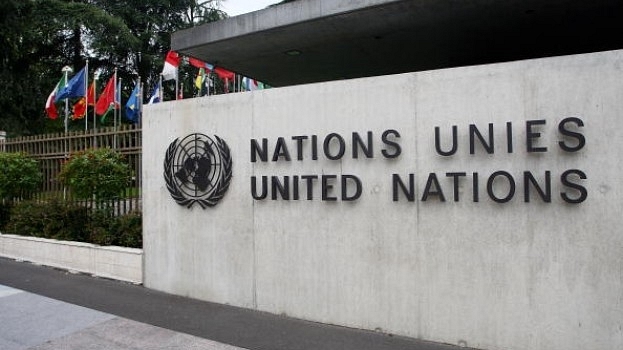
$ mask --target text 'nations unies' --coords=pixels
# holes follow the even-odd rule
[[[566,203],[577,204],[587,200],[588,192],[584,183],[587,177],[583,170],[572,168],[553,175],[551,170],[515,172],[500,170],[484,173],[480,171],[465,171],[427,172],[426,181],[418,186],[415,173],[401,174],[391,174],[391,198],[394,202],[419,200],[425,202],[432,200],[443,202],[450,200],[457,202],[466,200],[479,203],[483,198],[499,203],[506,203],[518,197],[528,203],[535,199],[550,204],[555,196]],[[389,160],[400,157],[402,150],[400,143],[401,134],[397,130],[387,129],[379,135],[369,130],[364,135],[354,131],[346,137],[338,133],[330,133],[322,137],[315,135],[298,135],[290,137],[277,137],[273,143],[266,138],[250,140],[250,161],[266,163],[317,160],[338,161],[346,157],[353,159],[371,159],[376,156]],[[449,158],[461,153],[460,135],[466,140],[464,147],[469,148],[469,155],[504,153],[510,154],[519,153],[536,154],[549,152],[551,147],[544,138],[542,133],[547,126],[546,119],[528,120],[521,126],[523,137],[520,144],[515,136],[519,128],[511,122],[507,122],[500,133],[491,122],[485,128],[472,124],[467,125],[461,135],[457,125],[451,125],[449,133],[438,126],[434,127],[434,146],[437,156]],[[364,192],[362,180],[355,174],[326,174],[301,174],[281,176],[251,176],[251,195],[256,200],[290,200],[353,201],[359,199]],[[558,141],[551,145],[568,154],[574,154],[581,151],[587,143],[582,130],[584,123],[579,117],[569,117],[561,120],[557,126]],[[560,190],[558,194],[553,194],[553,181],[558,182]]]

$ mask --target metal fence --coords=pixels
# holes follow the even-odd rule
[[[141,210],[142,204],[141,174],[142,170],[142,136],[140,127],[130,125],[125,125],[119,128],[104,128],[96,130],[81,131],[4,139],[0,138],[0,152],[22,152],[39,161],[43,178],[41,188],[33,197],[40,199],[56,198],[60,197],[72,200],[71,193],[59,182],[57,178],[62,166],[74,153],[91,148],[100,148],[105,147],[113,149],[124,155],[132,173],[132,180],[125,192],[112,202],[106,204],[114,209],[114,213],[118,215],[135,210]],[[85,205],[94,206],[94,202],[84,202]]]

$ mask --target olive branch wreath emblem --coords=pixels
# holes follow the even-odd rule
[[[196,133],[187,136],[183,139],[201,137],[210,140],[216,150],[212,150],[210,145],[210,151],[218,153],[220,161],[220,171],[216,180],[211,189],[207,193],[200,196],[189,196],[185,194],[175,180],[175,171],[174,161],[178,148],[181,144],[179,138],[175,139],[168,147],[165,155],[164,164],[164,177],[168,191],[177,204],[184,206],[190,209],[196,202],[202,209],[215,206],[223,198],[229,187],[232,176],[232,161],[229,147],[222,139],[214,135],[215,141],[205,135]]]

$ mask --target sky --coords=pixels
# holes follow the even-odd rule
[[[221,9],[227,13],[231,17],[246,13],[255,11],[263,9],[270,5],[280,2],[282,0],[225,0],[221,2],[222,6]]]

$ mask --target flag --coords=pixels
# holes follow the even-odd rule
[[[55,98],[58,92],[61,87],[65,86],[66,82],[66,79],[64,74],[63,76],[56,85],[53,91],[51,92],[46,101],[45,109],[47,114],[50,119],[57,119],[58,117],[58,112],[55,105]]]
[[[88,105],[92,106],[95,105],[95,84],[93,81],[87,91],[87,96],[81,98],[74,104],[73,109],[73,119],[80,119],[86,116],[87,108]]]
[[[164,80],[169,80],[173,79],[177,80],[178,73],[178,69],[180,58],[177,52],[169,51],[166,56],[164,65],[162,73],[161,73]]]
[[[154,89],[148,102],[148,104],[153,104],[161,102],[160,99],[160,89],[161,91],[160,83],[157,83]]]
[[[234,80],[235,74],[235,73],[220,67],[216,67],[214,70],[214,71],[221,79],[226,80]]]
[[[61,88],[59,92],[55,97],[55,103],[62,99],[65,99],[75,97],[82,97],[86,95],[85,80],[86,82],[86,72],[85,67],[78,73],[71,78],[64,87]]]
[[[115,103],[114,107],[117,109],[120,109],[121,101],[121,90],[122,86],[121,83],[121,79],[119,79],[115,95]]]
[[[111,107],[107,109],[104,113],[100,118],[100,123],[104,124],[106,121],[107,116],[109,115],[111,111],[114,111],[114,107],[113,109],[111,104]]]
[[[240,91],[250,91],[250,89],[249,78],[243,76],[240,82]]]
[[[242,85],[246,91],[252,91],[256,90],[261,89],[260,84],[257,80],[251,78],[245,77],[243,77],[242,81]]]
[[[195,81],[195,87],[199,90],[201,90],[204,82],[205,76],[205,71],[202,67],[198,72]]]
[[[189,64],[197,68],[206,68],[206,63],[200,60],[193,57],[189,57]]]
[[[85,97],[81,97],[73,106],[72,110],[73,120],[80,119],[84,118],[85,115],[87,110],[86,98]]]
[[[90,106],[94,106],[96,101],[95,100],[95,82],[92,82],[87,92],[87,105]]]
[[[127,119],[133,122],[137,122],[140,114],[140,87],[138,82],[137,82],[125,106],[126,116]]]
[[[95,107],[97,115],[102,115],[106,113],[114,105],[115,101],[115,74],[109,80],[96,103]]]
[[[208,69],[208,71],[212,71],[214,68],[214,66],[212,65],[195,58],[191,57],[189,59],[189,64],[197,68],[201,68]]]
[[[205,68],[200,68],[198,72],[197,76],[195,80],[195,85],[196,87],[199,91],[201,94],[201,91],[204,85],[205,79]]]
[[[113,96],[113,101],[110,101],[108,109],[107,109],[101,117],[100,120],[101,123],[105,123],[107,117],[110,113],[110,112],[115,110],[116,109],[120,109],[121,101],[121,79],[119,79],[117,83],[117,88],[112,90],[114,90],[114,92],[109,94]],[[109,82],[113,86],[114,86],[114,82]],[[116,77],[116,72],[113,77],[113,78]],[[115,117],[115,121],[116,123],[116,119]]]

